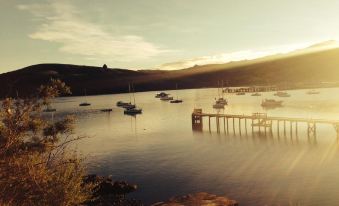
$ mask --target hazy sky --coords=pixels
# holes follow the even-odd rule
[[[193,64],[215,63],[246,58],[253,58],[276,52],[286,51],[324,40],[339,38],[339,0],[333,0],[0,0],[0,43],[1,47],[0,56],[0,73],[38,63],[65,63],[100,66],[105,63],[110,67],[118,67],[136,69],[142,69],[163,68],[172,69],[189,66]]]

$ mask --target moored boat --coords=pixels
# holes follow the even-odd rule
[[[236,95],[245,95],[247,93],[243,92],[237,92]]]
[[[56,112],[56,109],[51,107],[51,105],[49,104],[45,107],[47,108],[42,111],[45,112]]]
[[[91,104],[87,102],[82,102],[84,103],[80,103],[79,106],[90,106]]]
[[[108,108],[106,109],[102,109],[99,111],[104,112],[112,112],[112,109]]]
[[[223,86],[223,82],[222,80],[219,88],[219,81],[218,84],[218,88],[217,92],[218,98],[215,98],[215,103],[213,104],[213,108],[218,109],[224,109],[224,106],[228,104],[228,102],[226,98],[224,98]],[[221,94],[220,96],[220,92],[221,90]]]
[[[131,115],[141,114],[142,113],[142,109],[141,108],[137,108],[135,103],[136,101],[135,102],[134,90],[133,83],[131,87],[131,85],[129,85],[129,90],[131,94],[131,90],[132,91],[133,99],[133,104],[130,103],[122,107],[125,108],[124,113],[124,114]],[[131,89],[132,87],[132,90]]]
[[[306,94],[310,95],[319,94],[320,92],[315,90],[311,90],[306,93]]]
[[[124,109],[131,109],[136,107],[135,104],[128,103],[122,106]]]
[[[180,99],[178,97],[178,91],[177,93],[178,88],[178,84],[176,84],[176,99],[175,100],[171,100],[170,103],[181,103],[184,101]]]
[[[163,96],[165,97],[161,97],[160,100],[165,101],[173,100],[175,98],[168,96]]]
[[[221,97],[216,100],[216,104],[220,104],[227,105],[228,104],[227,100],[222,97]]]
[[[257,93],[253,93],[251,96],[261,96],[261,93],[255,92]]]
[[[170,103],[182,103],[184,101],[182,100],[177,99],[175,100],[171,100]]]
[[[84,106],[88,106],[92,105],[88,102],[86,101],[81,103],[78,105],[83,107]],[[84,92],[85,94],[85,100],[87,97],[86,88]]]
[[[170,94],[168,94],[164,92],[159,92],[161,93],[157,93],[155,96],[155,98],[159,98],[168,96]]]
[[[141,114],[142,113],[142,109],[138,108],[132,108],[130,109],[126,109],[124,110],[124,114],[130,115]]]
[[[121,101],[118,101],[116,104],[116,106],[121,107],[125,106],[129,104],[132,104],[130,103],[125,102]]]
[[[225,105],[224,104],[216,103],[213,105],[214,110],[215,109],[224,109]]]
[[[283,101],[277,101],[273,99],[266,99],[262,101],[261,106],[264,107],[277,107],[282,106]]]
[[[274,96],[283,97],[290,97],[291,95],[286,92],[279,91],[275,93]]]

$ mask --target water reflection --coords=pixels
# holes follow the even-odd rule
[[[122,109],[114,106],[117,101],[128,98],[128,94],[109,95],[86,97],[92,104],[87,110],[77,107],[82,98],[75,97],[59,100],[52,106],[58,110],[55,116],[70,114],[76,114],[78,118],[76,133],[92,137],[80,142],[78,146],[84,154],[90,155],[89,172],[112,176],[116,179],[123,179],[139,185],[140,190],[134,195],[147,203],[167,199],[172,196],[202,191],[228,196],[239,201],[241,205],[286,205],[299,203],[303,205],[338,205],[337,186],[339,167],[338,140],[332,125],[317,125],[317,137],[308,137],[306,129],[307,125],[300,124],[297,134],[293,123],[292,128],[287,123],[285,134],[281,124],[279,132],[276,124],[272,125],[272,132],[260,132],[256,129],[252,132],[249,121],[246,130],[244,121],[239,128],[239,121],[229,121],[229,127],[224,129],[223,120],[220,120],[221,128],[218,134],[215,128],[216,120],[211,121],[211,132],[208,131],[208,120],[203,120],[203,131],[192,131],[192,121],[191,116],[193,108],[200,108],[207,113],[232,114],[251,114],[257,112],[263,112],[270,116],[334,119],[339,118],[339,96],[333,94],[338,93],[339,89],[322,89],[317,97],[306,95],[304,91],[290,91],[291,97],[284,99],[284,106],[273,110],[265,110],[260,106],[262,99],[274,97],[272,92],[262,93],[262,97],[227,95],[229,105],[223,110],[214,110],[212,106],[215,96],[215,89],[201,89],[197,90],[181,90],[180,95],[185,101],[181,104],[171,104],[154,98],[154,92],[136,93],[138,105],[143,108],[143,114],[135,117],[124,115]],[[114,110],[110,113],[97,112],[100,108],[110,108]]]

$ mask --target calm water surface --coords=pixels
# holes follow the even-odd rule
[[[79,142],[78,147],[83,154],[88,155],[90,173],[95,173],[103,175],[112,175],[113,179],[124,180],[139,185],[139,189],[133,196],[147,203],[165,200],[173,196],[203,191],[227,196],[238,201],[242,205],[339,205],[338,189],[339,185],[339,145],[333,125],[318,125],[317,138],[307,138],[306,131],[306,125],[299,124],[299,135],[290,137],[288,129],[286,137],[276,135],[275,128],[273,137],[253,136],[249,127],[247,136],[243,129],[242,135],[234,134],[216,133],[214,122],[212,124],[213,132],[208,132],[208,123],[204,121],[204,132],[193,132],[191,126],[191,115],[193,108],[202,108],[204,112],[216,112],[212,107],[213,101],[217,94],[217,89],[198,89],[196,90],[182,90],[178,91],[179,96],[184,100],[184,104],[171,104],[154,98],[155,92],[147,92],[134,94],[138,105],[143,108],[143,114],[134,118],[123,114],[123,110],[114,106],[118,100],[129,101],[129,94],[95,96],[87,97],[87,101],[91,102],[92,106],[85,108],[79,108],[78,104],[86,99],[82,97],[77,97],[58,99],[54,106],[58,109],[58,113],[77,112],[78,119],[76,133],[82,135],[86,135],[92,137]],[[262,97],[253,97],[248,94],[244,96],[228,95],[229,104],[222,113],[239,114],[251,114],[255,112],[266,112],[272,116],[339,119],[339,88],[332,89],[320,89],[320,95],[306,95],[304,90],[288,92],[293,96],[289,98],[281,98],[284,102],[284,107],[270,110],[263,110],[260,106],[262,98],[273,98],[273,92],[264,93]],[[97,109],[113,107],[111,114],[98,112]],[[175,90],[169,93],[176,94]]]

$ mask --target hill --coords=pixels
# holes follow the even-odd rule
[[[128,92],[128,83],[134,83],[137,91],[165,90],[175,88],[175,84],[178,83],[180,88],[216,87],[218,79],[228,83],[228,86],[243,86],[271,84],[295,87],[311,84],[319,86],[323,82],[339,82],[339,48],[319,49],[319,44],[311,47],[286,54],[280,54],[249,61],[232,62],[225,64],[220,64],[199,66],[175,71],[149,70],[142,70],[136,71],[124,69],[104,69],[96,67],[60,64],[40,64],[31,66],[11,72],[5,73],[0,75],[0,80],[2,83],[0,90],[0,97],[20,95],[28,95],[36,88],[45,83],[51,78],[59,78],[66,82],[72,89],[73,95],[83,95],[86,88],[88,95],[114,93]]]

